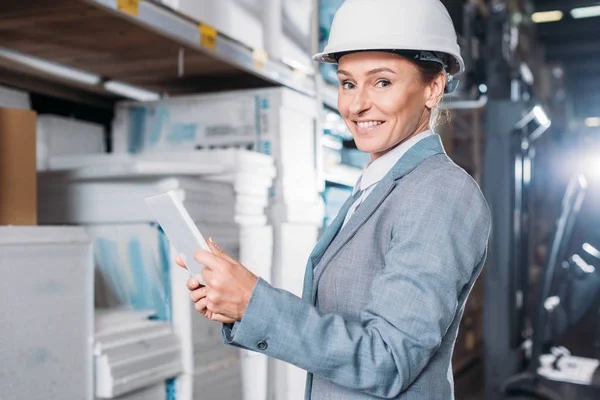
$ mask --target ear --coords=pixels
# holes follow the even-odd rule
[[[446,84],[446,76],[444,73],[440,73],[432,82],[428,84],[426,103],[425,103],[427,108],[432,109],[436,107],[440,101],[444,93],[445,88]]]

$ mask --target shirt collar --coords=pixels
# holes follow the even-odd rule
[[[428,130],[416,135],[405,141],[374,161],[370,163],[365,167],[361,176],[355,185],[353,193],[354,194],[360,190],[364,191],[379,182],[392,168],[409,149],[422,139],[434,135],[434,131]]]

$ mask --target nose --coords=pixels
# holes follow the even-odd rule
[[[349,112],[353,115],[360,115],[371,108],[371,99],[369,93],[365,88],[361,88],[354,91],[353,96],[348,108]]]

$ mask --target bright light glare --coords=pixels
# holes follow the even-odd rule
[[[572,257],[573,262],[583,271],[587,273],[593,273],[595,270],[594,266],[590,265],[583,260],[578,254],[574,254]]]
[[[544,308],[549,311],[553,310],[555,308],[560,305],[560,297],[556,296],[550,296],[552,297],[548,297],[544,302]]]
[[[600,16],[600,5],[595,5],[597,6],[593,6],[577,8],[571,10],[571,16],[576,19],[585,18],[596,17]]]
[[[579,173],[578,178],[581,187],[585,190],[588,186],[587,180],[586,179],[584,175],[580,174]]]
[[[535,116],[540,124],[540,125],[545,126],[549,126],[550,124],[550,120],[542,108],[538,105],[536,105],[533,110]]]
[[[528,65],[525,63],[521,63],[520,68],[520,72],[523,79],[527,84],[532,85],[533,85],[534,81],[534,77],[532,72]]]
[[[553,11],[537,12],[532,14],[532,21],[535,23],[540,23],[555,22],[560,21],[563,17],[563,12],[561,11],[555,10],[557,11]]]
[[[101,80],[100,76],[76,69],[55,63],[46,61],[41,59],[7,49],[3,48],[0,48],[0,58],[2,58],[10,60],[48,74],[65,79],[89,85],[95,85],[99,84]]]
[[[600,259],[600,251],[588,243],[584,243],[582,247],[584,251],[585,251],[589,254],[599,259]]]
[[[487,85],[483,84],[480,84],[479,87],[479,91],[483,94],[487,93],[488,89]]]
[[[523,175],[524,182],[529,183],[531,180],[531,159],[529,158],[525,158],[527,159],[524,159],[523,167],[524,171],[524,177]]]
[[[590,178],[594,180],[600,179],[600,155],[593,156],[589,155],[583,159],[583,173]]]
[[[119,95],[140,101],[149,101],[158,100],[161,96],[157,93],[149,91],[126,84],[121,82],[115,81],[109,81],[104,84],[106,90]]]
[[[585,125],[588,127],[592,128],[596,127],[600,127],[600,117],[590,117],[585,119]]]

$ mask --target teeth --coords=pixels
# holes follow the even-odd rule
[[[358,126],[362,128],[369,128],[382,124],[382,121],[363,121],[365,122],[360,121],[362,122],[357,122]]]

